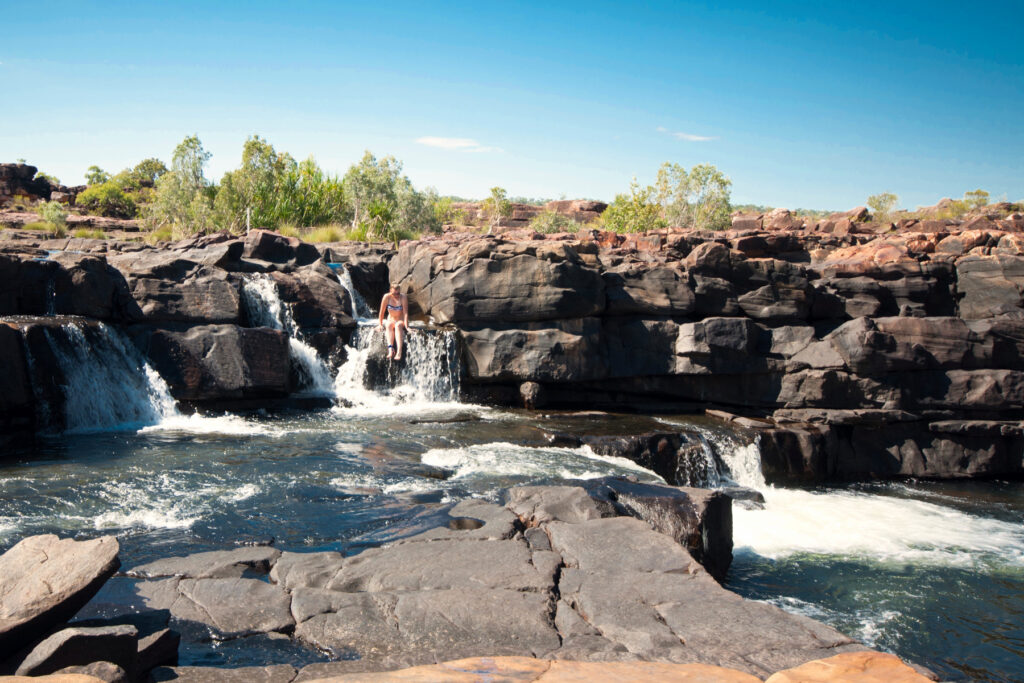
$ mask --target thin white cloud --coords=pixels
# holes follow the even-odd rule
[[[717,140],[718,136],[705,136],[682,132],[677,132],[671,131],[661,126],[656,128],[657,132],[665,134],[680,140],[692,142],[700,142]]]
[[[475,140],[467,138],[453,138],[429,136],[425,136],[416,139],[416,143],[432,147],[443,149],[476,153],[497,152],[503,152],[503,149],[496,147],[484,146]]]

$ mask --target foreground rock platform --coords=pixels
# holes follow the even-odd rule
[[[725,667],[763,678],[775,672],[836,653],[862,651],[867,648],[824,624],[743,598],[723,588],[686,547],[695,532],[732,535],[728,498],[708,506],[696,490],[661,486],[632,486],[626,505],[611,506],[606,495],[624,482],[608,479],[591,486],[526,486],[510,489],[505,506],[478,500],[464,501],[448,509],[449,524],[417,531],[349,557],[336,552],[281,553],[268,549],[242,549],[160,560],[127,572],[141,579],[135,589],[149,609],[168,610],[177,621],[203,624],[217,640],[261,633],[277,633],[328,654],[336,661],[308,666],[294,680],[393,670],[464,657],[507,656],[549,661],[600,662],[663,662]],[[286,670],[276,666],[244,680],[292,680]],[[216,680],[186,666],[172,675],[184,680]],[[711,547],[732,549],[730,539],[707,539]],[[723,561],[720,552],[704,554],[717,567]],[[170,669],[159,669],[160,680],[173,680]]]
[[[385,672],[344,674],[319,678],[307,677],[307,670],[313,676],[314,666],[298,671],[288,667],[254,667],[230,670],[193,667],[166,668],[155,672],[154,681],[178,680],[182,683],[205,683],[213,681],[244,681],[250,683],[297,683],[301,681],[327,683],[372,683],[390,681],[417,683],[511,683],[515,682],[564,683],[587,681],[615,683],[757,683],[763,679],[736,670],[705,664],[679,664],[663,662],[585,662],[560,660],[552,661],[521,657],[476,657]],[[769,683],[922,683],[932,680],[920,674],[893,655],[875,652],[841,654],[826,659],[809,662],[797,668],[780,671],[767,679]]]

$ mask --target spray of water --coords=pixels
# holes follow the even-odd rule
[[[257,325],[283,331],[289,335],[289,355],[300,377],[300,389],[316,395],[333,396],[333,381],[330,370],[314,348],[301,339],[290,311],[281,299],[275,281],[269,276],[260,274],[247,277],[243,284],[243,299],[250,321]]]
[[[351,274],[347,266],[341,264],[341,267],[336,269],[337,277],[339,282],[349,295],[353,311],[353,317],[361,321],[369,320],[373,318],[373,313],[363,297],[356,288],[352,280]]]
[[[164,419],[177,416],[178,412],[168,386],[137,350],[121,333],[101,323],[90,326],[74,321],[55,329],[47,329],[44,334],[65,378],[64,391],[65,431],[77,433],[125,429],[159,422]]]

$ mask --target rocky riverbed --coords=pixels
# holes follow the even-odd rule
[[[468,499],[447,510],[447,523],[347,557],[337,552],[295,553],[257,546],[159,560],[121,570],[119,576],[132,578],[138,607],[125,615],[65,623],[119,570],[118,543],[112,536],[81,543],[45,535],[27,538],[0,557],[0,594],[4,595],[0,650],[13,654],[3,666],[24,676],[83,670],[108,679],[119,670],[123,680],[217,680],[218,670],[176,669],[178,634],[167,625],[203,626],[219,641],[270,633],[330,653],[332,661],[300,670],[280,665],[249,672],[250,680],[309,680],[347,673],[389,670],[465,657],[514,656],[553,660],[612,662],[647,661],[707,664],[752,674],[757,680],[811,661],[867,648],[825,625],[724,590],[678,539],[697,532],[727,555],[731,544],[731,507],[714,502],[725,495],[610,479],[579,486],[525,486],[508,490],[504,506]],[[907,669],[904,680],[918,677]]]
[[[1021,478],[1024,309],[1016,222],[883,233],[848,220],[813,230],[761,225],[719,233],[444,235],[401,245],[309,244],[256,229],[243,238],[214,234],[160,247],[115,240],[45,239],[11,230],[0,235],[0,352],[9,371],[0,376],[0,433],[9,461],[0,476],[0,536],[4,549],[31,533],[73,533],[85,540],[115,529],[131,560],[83,612],[111,637],[136,644],[177,623],[188,664],[276,661],[283,681],[305,667],[388,669],[456,658],[504,654],[582,660],[648,660],[717,663],[761,677],[841,649],[864,648],[851,637],[791,612],[811,613],[873,644],[879,623],[914,608],[901,596],[898,610],[871,611],[863,596],[852,601],[865,626],[765,588],[764,575],[829,582],[833,554],[858,558],[848,574],[887,577],[886,592],[904,577],[862,559],[937,556],[941,570],[915,573],[933,585],[1018,586],[1019,508],[1013,494],[987,493],[988,509],[909,487],[905,504],[889,503],[890,492],[789,491],[766,486],[876,480]],[[416,320],[407,364],[389,365],[367,314],[391,281],[406,287]],[[502,487],[576,480],[569,498],[538,517]],[[999,658],[1019,626],[1006,616],[980,668],[998,673],[1014,669]],[[723,518],[733,506],[744,521],[739,573]],[[704,487],[656,495],[628,490],[657,482]],[[161,614],[164,621],[119,623],[125,609]],[[643,481],[601,489],[594,478],[632,474]],[[744,601],[715,581],[730,581],[762,602]],[[282,551],[264,544],[267,535],[283,537]],[[239,535],[255,546],[227,551]],[[955,654],[936,663],[961,671]],[[606,409],[653,415],[626,419]],[[799,521],[813,513],[821,530]]]

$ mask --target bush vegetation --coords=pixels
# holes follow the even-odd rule
[[[680,165],[666,162],[659,169],[655,183],[649,186],[641,186],[634,177],[628,194],[619,194],[600,218],[602,227],[617,232],[641,232],[670,226],[697,229],[724,229],[730,226],[730,195],[731,181],[712,165],[700,164],[688,170]]]
[[[568,216],[552,211],[543,211],[532,219],[530,223],[530,228],[542,234],[567,233],[575,233],[579,231],[583,225]]]

